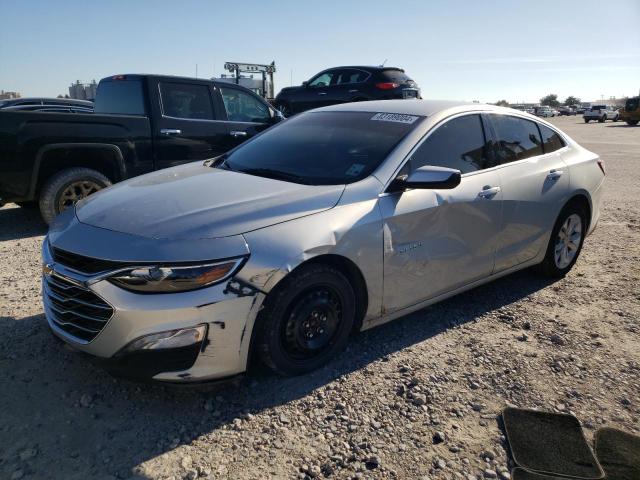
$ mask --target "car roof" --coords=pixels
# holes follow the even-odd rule
[[[230,82],[225,82],[207,78],[200,78],[181,76],[153,74],[142,74],[138,73],[136,74],[117,74],[102,78],[99,83],[106,82],[130,79],[142,80],[148,78],[152,78],[160,80],[164,79],[170,81],[174,80],[179,81],[193,81],[209,83],[213,84],[217,86],[237,88],[250,93],[260,98],[260,96],[250,89],[238,84]]]
[[[376,101],[369,101],[346,103],[319,108],[312,111],[330,111],[386,113],[395,113],[424,116],[431,116],[442,111],[458,107],[468,107],[468,110],[490,110],[494,109],[502,111],[507,110],[503,107],[496,107],[491,105],[460,101],[434,100],[378,100]]]

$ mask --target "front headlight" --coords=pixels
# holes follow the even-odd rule
[[[145,293],[171,293],[192,290],[209,286],[224,280],[237,271],[245,259],[241,258],[221,262],[183,266],[142,266],[119,272],[109,277],[109,281],[125,289]]]

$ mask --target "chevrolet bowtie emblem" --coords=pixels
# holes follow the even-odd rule
[[[44,264],[42,268],[43,274],[47,276],[49,276],[53,274],[54,273],[54,269],[53,268],[54,264]]]

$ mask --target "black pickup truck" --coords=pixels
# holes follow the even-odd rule
[[[179,77],[134,74],[109,77],[99,81],[93,113],[81,114],[0,110],[0,203],[15,202],[22,206],[38,204],[44,220],[48,223],[61,211],[88,195],[113,183],[151,171],[220,155],[283,118],[280,113],[252,91],[234,84]]]

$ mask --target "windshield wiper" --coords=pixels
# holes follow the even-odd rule
[[[284,172],[267,168],[248,168],[250,169],[238,170],[240,172],[263,177],[270,178],[278,180],[282,180],[309,185],[310,184],[309,180],[304,177],[288,172]]]

